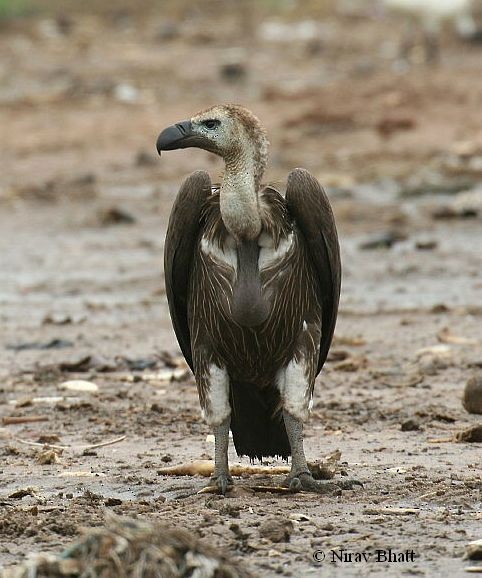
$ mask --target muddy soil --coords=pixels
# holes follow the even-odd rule
[[[468,561],[461,560],[467,542],[482,537],[482,444],[454,441],[454,434],[481,421],[464,410],[461,401],[466,380],[482,371],[482,106],[481,46],[456,40],[449,31],[444,35],[438,64],[397,56],[404,23],[368,11],[342,12],[327,8],[265,12],[258,7],[243,11],[208,1],[202,9],[176,6],[145,11],[47,12],[3,24],[0,39],[0,113],[2,170],[0,176],[0,416],[0,563],[10,565],[37,551],[58,551],[78,536],[81,527],[101,524],[105,509],[188,528],[261,576],[462,576]],[[251,493],[252,479],[235,479],[240,489],[231,496],[195,495],[205,479],[158,475],[159,468],[211,457],[213,450],[208,428],[201,419],[193,376],[185,370],[170,323],[162,275],[162,254],[167,219],[181,179],[192,170],[205,167],[218,179],[222,165],[210,154],[195,150],[172,152],[158,159],[153,146],[159,129],[218,101],[240,101],[261,116],[273,143],[268,181],[282,182],[291,168],[304,165],[323,181],[332,201],[339,228],[344,270],[340,315],[330,358],[316,384],[313,413],[306,429],[307,455],[314,461],[337,449],[343,453],[337,479],[347,475],[362,481],[365,487],[331,496]],[[271,518],[293,521],[288,541],[276,542],[263,528]],[[414,550],[414,562],[376,562],[376,549]],[[371,552],[369,562],[331,562],[331,551]],[[51,463],[38,463],[42,448],[26,442],[67,446]],[[94,382],[99,390],[92,392],[64,390],[60,384],[73,378]],[[280,479],[255,479],[255,484],[278,484]],[[14,417],[44,420],[11,424]],[[116,444],[84,449],[126,436]],[[325,552],[324,562],[314,560],[314,552]],[[230,461],[247,463],[230,450]]]

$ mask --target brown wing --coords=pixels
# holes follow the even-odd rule
[[[170,217],[166,237],[164,252],[164,267],[166,291],[172,322],[180,348],[189,366],[193,370],[191,342],[187,316],[187,307],[189,280],[192,262],[201,226],[201,211],[206,200],[211,193],[211,179],[206,171],[196,171],[187,178],[182,185],[175,201]]]
[[[320,372],[325,361],[331,344],[336,323],[341,285],[341,270],[340,251],[334,217],[327,195],[316,179],[307,171],[303,169],[295,169],[288,176],[286,195],[286,201],[288,209],[298,226],[307,243],[308,251],[316,271],[319,285],[319,297],[322,308],[322,331],[318,365],[316,375]]]

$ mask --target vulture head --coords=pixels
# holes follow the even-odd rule
[[[188,120],[181,121],[163,130],[158,137],[156,145],[158,152],[194,147],[200,148],[213,153],[223,158],[227,166],[236,169],[242,170],[248,165],[252,165],[256,183],[259,184],[262,175],[266,166],[267,160],[269,143],[265,131],[258,118],[242,106],[236,105],[217,105],[198,113]]]

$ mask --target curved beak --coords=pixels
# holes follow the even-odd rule
[[[174,150],[193,146],[194,142],[194,135],[192,131],[192,124],[190,120],[185,120],[168,127],[163,130],[159,135],[157,139],[156,146],[159,156],[162,151]]]

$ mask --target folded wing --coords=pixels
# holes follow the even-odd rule
[[[303,169],[295,169],[288,176],[286,195],[286,202],[289,211],[306,241],[309,255],[315,268],[318,280],[318,295],[322,309],[322,330],[318,365],[316,375],[320,372],[328,353],[332,340],[336,322],[341,286],[341,267],[339,243],[333,213],[327,196],[317,180],[307,171]]]
[[[206,171],[196,171],[187,178],[182,185],[176,199],[170,216],[164,250],[164,267],[166,291],[173,327],[182,352],[189,366],[193,370],[191,342],[187,316],[189,280],[192,263],[201,226],[201,211],[206,200],[211,193],[211,179]]]

